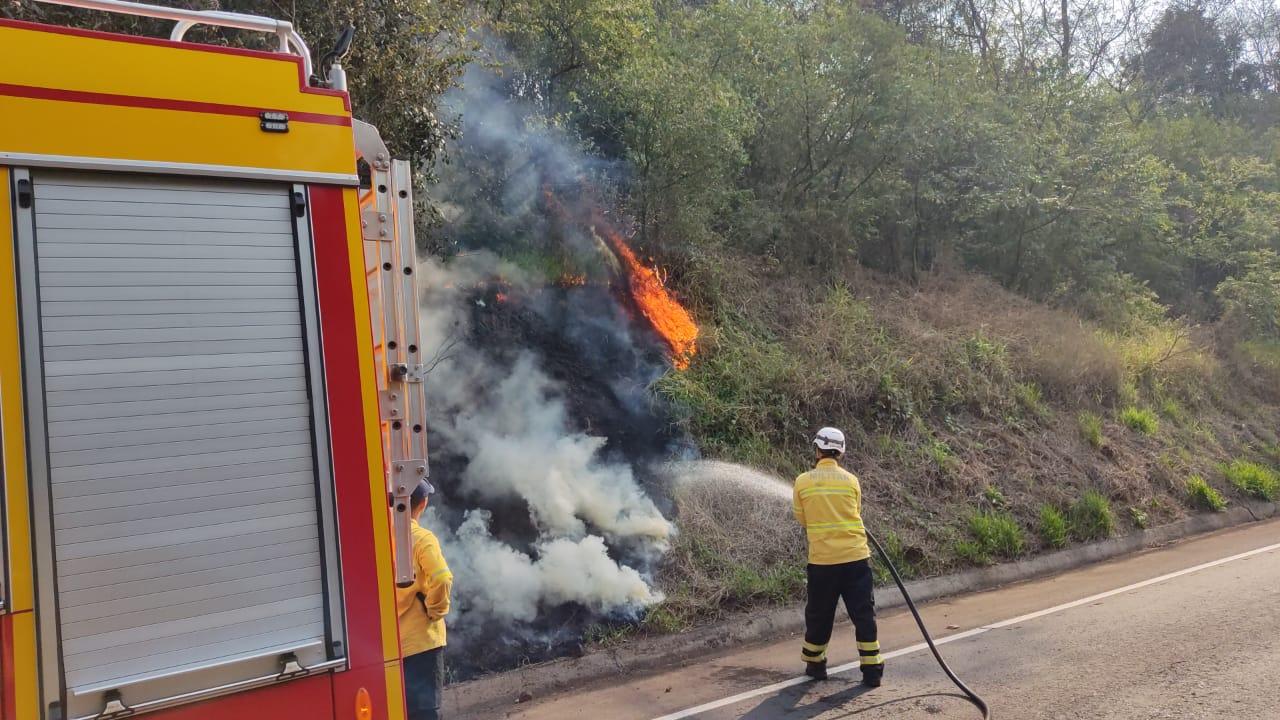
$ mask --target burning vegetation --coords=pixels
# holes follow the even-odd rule
[[[633,251],[614,229],[605,226],[604,235],[624,269],[630,298],[638,311],[669,348],[671,353],[671,361],[677,369],[686,369],[697,348],[698,328],[691,315],[675,298],[666,287],[656,270],[641,263]]]

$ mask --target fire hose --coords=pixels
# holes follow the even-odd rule
[[[986,702],[963,682],[948,665],[941,655],[932,638],[903,582],[899,573],[888,554],[872,534],[867,530],[868,539],[888,568],[904,599],[922,635],[938,664],[950,680],[962,691],[969,701],[981,711],[985,720],[990,720],[991,713]]]

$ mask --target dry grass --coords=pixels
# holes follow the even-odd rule
[[[809,463],[809,433],[829,423],[844,428],[852,446],[847,466],[862,478],[866,518],[882,539],[891,534],[917,574],[929,575],[965,566],[956,546],[972,539],[968,520],[976,512],[997,509],[1022,528],[1042,528],[1041,507],[1071,508],[1077,538],[1103,537],[1117,524],[1115,506],[1124,527],[1171,522],[1187,514],[1187,476],[1218,477],[1218,464],[1244,456],[1280,462],[1280,410],[1240,385],[1235,365],[1221,366],[1213,349],[1219,341],[1200,330],[1163,322],[1111,334],[1071,314],[1018,297],[986,279],[958,273],[931,275],[915,287],[856,269],[826,282],[803,283],[733,257],[709,274],[719,290],[705,292],[703,351],[688,371],[664,377],[658,388],[689,412],[684,421],[705,454],[792,476]],[[724,610],[802,597],[803,539],[784,505],[773,508],[703,486],[677,492],[679,539],[660,580],[670,599],[652,614],[654,627],[677,628]],[[1130,405],[1158,409],[1166,420],[1152,436],[1130,431],[1112,419]],[[1269,348],[1250,347],[1252,370],[1260,380],[1271,366]],[[1060,527],[1036,545],[1055,546]],[[1002,502],[994,504],[986,490],[998,486]]]
[[[678,483],[672,487],[679,533],[659,575],[659,584],[668,598],[652,615],[663,623],[681,628],[696,620],[714,617],[724,611],[749,605],[784,603],[799,596],[804,585],[805,543],[803,531],[792,516],[789,498],[771,495],[733,476],[732,467],[725,464],[721,471],[691,482]]]

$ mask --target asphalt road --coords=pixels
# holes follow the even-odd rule
[[[935,637],[959,636],[940,647],[960,677],[989,701],[997,720],[1068,719],[1148,720],[1185,719],[1280,720],[1280,548],[1262,550],[1280,542],[1280,520],[1229,530],[1051,578],[930,604],[922,612]],[[857,670],[842,672],[823,683],[799,682],[799,638],[734,650],[662,673],[635,678],[626,684],[590,687],[512,707],[502,716],[524,720],[680,720],[687,717],[708,720],[964,719],[981,717],[952,687],[924,648],[909,614],[896,610],[881,617],[881,643],[888,657],[884,687],[868,691],[860,686]],[[833,667],[854,660],[856,653],[850,626],[838,626],[829,661]]]

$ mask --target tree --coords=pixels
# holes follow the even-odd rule
[[[1226,32],[1202,3],[1187,5],[1169,5],[1145,39],[1145,46],[1132,60],[1136,75],[1143,85],[1142,95],[1148,109],[1158,107],[1169,109],[1207,107],[1220,114],[1226,110],[1228,98],[1249,91],[1255,85],[1250,68],[1241,64],[1242,41],[1238,34]]]

